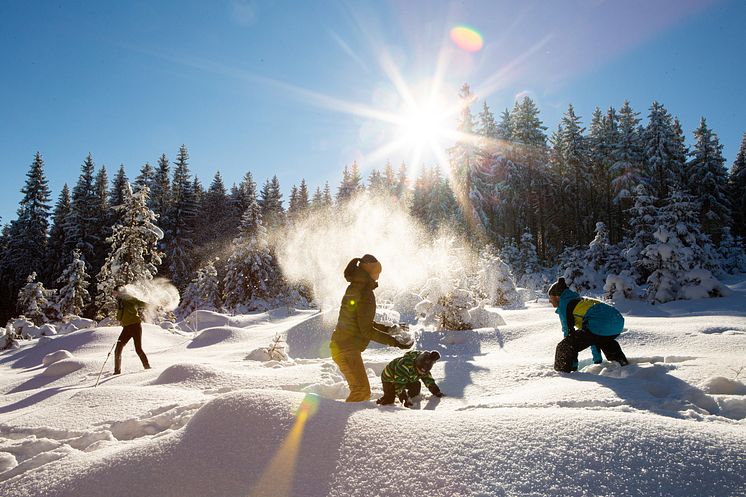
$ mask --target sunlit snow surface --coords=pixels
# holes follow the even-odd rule
[[[746,276],[728,281],[733,294],[725,298],[675,302],[658,306],[637,302],[621,302],[628,329],[619,341],[633,364],[624,368],[609,363],[590,365],[590,352],[581,352],[581,372],[563,375],[552,371],[554,348],[561,336],[557,317],[546,301],[531,302],[522,310],[498,310],[506,325],[452,334],[420,333],[415,347],[441,350],[432,374],[448,397],[437,399],[425,393],[410,410],[397,406],[377,407],[374,402],[345,405],[346,387],[323,345],[336,317],[335,310],[320,316],[313,311],[275,312],[247,316],[195,315],[177,333],[146,324],[143,339],[153,370],[143,371],[130,343],[125,351],[122,376],[111,376],[112,357],[97,388],[92,387],[120,328],[106,327],[76,331],[39,342],[30,341],[0,355],[0,496],[35,496],[325,496],[669,495],[745,495],[746,483]],[[381,395],[379,375],[386,363],[402,352],[392,348],[371,348],[364,354],[375,398]],[[254,350],[269,346],[277,334],[288,335],[289,360],[261,362],[247,359]]]

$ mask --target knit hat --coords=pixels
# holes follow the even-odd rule
[[[440,360],[440,354],[436,351],[423,351],[414,359],[414,364],[417,370],[424,373],[429,373],[435,361]]]
[[[373,263],[380,262],[373,255],[369,254],[365,254],[361,259],[360,257],[360,263]]]
[[[560,296],[568,287],[566,283],[564,278],[560,277],[555,283],[551,285],[548,292],[549,296]]]

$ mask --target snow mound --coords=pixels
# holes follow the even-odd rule
[[[188,348],[196,348],[210,346],[222,343],[233,343],[244,342],[251,338],[249,333],[244,329],[225,326],[223,327],[216,327],[204,329],[198,336],[194,338],[188,346]]]
[[[418,350],[437,350],[443,356],[473,356],[481,353],[481,344],[482,338],[479,332],[474,330],[450,330],[446,331],[421,331],[417,336],[415,343],[414,348]]]
[[[702,390],[710,394],[731,395],[746,395],[746,384],[720,376],[708,378],[702,385]]]
[[[212,311],[204,310],[195,310],[182,321],[178,323],[178,327],[185,331],[199,332],[209,328],[220,327],[230,327],[243,328],[254,325],[271,321],[271,315],[265,312],[252,314],[237,315],[233,316]]]
[[[207,389],[219,388],[238,388],[245,385],[246,378],[236,373],[220,370],[208,365],[189,363],[177,363],[165,369],[151,384],[154,385],[176,385],[183,387]]]
[[[69,359],[73,358],[73,354],[68,351],[63,349],[64,350],[59,350],[55,352],[50,353],[44,356],[42,360],[42,366],[48,366],[54,363],[65,359]]]
[[[286,341],[288,346],[288,356],[295,358],[325,358],[330,357],[331,353],[329,347],[329,343],[335,324],[336,315],[332,311],[324,313],[318,313],[288,329]]]
[[[482,304],[469,310],[469,321],[473,328],[496,328],[499,326],[505,326],[506,324],[504,320],[497,310],[493,308],[486,307]]]
[[[85,367],[87,365],[84,361],[73,359],[63,359],[49,365],[41,374],[47,377],[58,377],[66,375]]]
[[[3,473],[13,468],[18,465],[16,458],[11,454],[7,452],[0,452],[0,473]]]

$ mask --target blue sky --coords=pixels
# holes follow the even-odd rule
[[[587,125],[594,107],[619,107],[626,98],[643,118],[655,98],[681,119],[689,140],[702,115],[720,137],[730,167],[746,128],[745,49],[746,2],[709,0],[631,1],[576,0],[560,2],[322,1],[306,2],[284,1],[38,1],[4,0],[0,5],[0,156],[4,178],[0,185],[0,215],[5,223],[14,217],[26,173],[37,149],[43,155],[55,202],[64,182],[74,185],[86,154],[92,153],[97,166],[105,164],[111,177],[122,163],[132,181],[145,161],[154,164],[162,152],[173,160],[182,142],[189,148],[192,170],[207,187],[218,169],[228,186],[250,170],[259,183],[276,173],[285,192],[304,177],[313,189],[329,180],[335,190],[343,167],[356,159],[364,170],[412,159],[412,143],[386,148],[401,130],[377,114],[399,115],[403,104],[402,88],[409,88],[415,99],[437,80],[443,101],[453,100],[461,83],[469,81],[480,99],[472,110],[476,115],[485,99],[496,114],[512,104],[518,94],[534,97],[551,132],[570,102]],[[465,23],[482,33],[485,47],[473,54],[461,50],[448,39],[450,29]],[[433,162],[435,158],[425,155],[420,162]]]

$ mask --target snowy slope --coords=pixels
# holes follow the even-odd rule
[[[632,364],[624,369],[613,364],[591,365],[589,352],[581,353],[581,373],[559,374],[551,369],[554,347],[561,337],[557,318],[545,300],[521,310],[501,310],[506,326],[453,334],[421,333],[418,348],[438,348],[444,354],[432,372],[447,397],[438,400],[426,393],[411,411],[398,406],[378,407],[373,403],[345,404],[346,388],[335,366],[317,349],[329,330],[324,318],[311,312],[259,314],[237,318],[206,313],[189,325],[195,333],[173,333],[147,324],[143,344],[154,370],[142,371],[131,344],[124,352],[124,375],[110,376],[111,358],[98,388],[92,387],[119,328],[97,328],[27,343],[0,356],[0,496],[211,496],[436,495],[746,495],[746,278],[731,280],[732,295],[726,298],[675,302],[654,307],[640,302],[618,304],[625,312],[628,330],[620,341]],[[296,359],[282,363],[246,360],[251,350],[268,346],[276,334],[288,332],[313,338],[306,341],[290,340],[290,356],[296,343]],[[381,347],[364,353],[376,398],[380,393],[379,371],[401,351]],[[45,355],[62,350],[70,352],[44,367]]]

